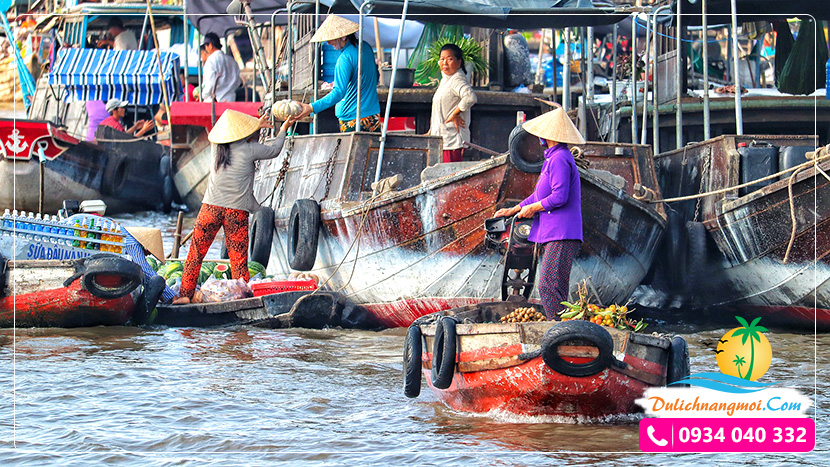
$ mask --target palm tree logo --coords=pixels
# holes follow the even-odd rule
[[[744,365],[746,362],[745,363],[745,358],[741,356],[735,355],[735,360],[733,360],[733,362],[736,366],[738,370],[738,376],[739,378],[743,378],[740,373],[740,367]]]
[[[763,333],[770,332],[764,327],[758,325],[761,317],[755,318],[750,324],[743,317],[735,316],[736,320],[740,323],[742,327],[735,328],[725,333],[719,342],[716,352],[718,365],[722,373],[748,380],[755,381],[767,372],[771,364],[772,352],[769,342]],[[749,363],[745,374],[741,371],[748,359]],[[730,356],[734,356],[734,360],[730,360]]]

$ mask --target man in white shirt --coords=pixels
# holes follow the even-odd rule
[[[241,84],[240,71],[234,59],[221,51],[221,44],[216,33],[207,33],[204,38],[202,46],[208,56],[204,63],[203,82],[200,97],[203,102],[235,102],[235,91]]]
[[[116,16],[110,18],[108,25],[109,29],[108,31],[112,39],[106,39],[99,41],[98,46],[99,48],[110,47],[114,50],[136,50],[138,47],[137,40],[133,32],[129,30],[125,30],[122,22],[120,18]]]

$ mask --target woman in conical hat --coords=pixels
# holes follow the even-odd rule
[[[214,157],[206,190],[194,229],[190,247],[184,268],[179,296],[174,300],[174,304],[189,303],[194,293],[202,262],[220,227],[224,229],[226,244],[231,265],[231,272],[234,279],[243,278],[247,281],[249,277],[247,265],[249,213],[257,212],[259,205],[253,195],[254,161],[276,158],[281,152],[287,129],[296,119],[288,119],[282,125],[273,145],[262,145],[255,141],[261,128],[270,128],[265,114],[259,119],[231,109],[224,112],[208,135]]]
[[[175,298],[176,294],[147,262],[146,255],[150,254],[163,263],[165,259],[161,232],[158,228],[136,227],[124,226],[124,253],[141,268],[145,275],[145,289],[144,298],[148,301],[145,306],[145,311],[151,311],[155,306],[160,288],[160,296],[163,302],[169,302]],[[154,293],[150,293],[151,289],[156,289]]]
[[[581,205],[581,189],[579,173],[567,144],[585,144],[583,138],[561,107],[522,124],[526,131],[540,138],[540,142],[545,148],[545,161],[533,194],[514,207],[501,209],[494,213],[496,217],[517,215],[518,218],[533,218],[529,240],[543,245],[544,251],[542,258],[538,286],[546,316],[550,319],[558,319],[557,315],[562,309],[561,302],[567,300],[572,262],[578,253],[583,239]]]
[[[367,42],[363,42],[362,55],[358,58],[358,40],[355,34],[359,29],[358,24],[336,15],[329,15],[311,39],[312,42],[325,42],[341,52],[335,64],[334,78],[334,87],[326,96],[310,104],[303,104],[303,111],[297,118],[303,118],[314,112],[319,113],[333,106],[340,125],[340,132],[356,131],[357,101],[357,90],[359,85],[361,94],[360,121],[361,131],[380,131],[380,106],[377,93],[378,71],[373,50]],[[358,63],[362,61],[362,76],[358,76]]]

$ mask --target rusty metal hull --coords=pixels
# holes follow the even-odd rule
[[[431,373],[436,324],[418,324],[423,336],[422,377],[438,399],[455,410],[479,413],[497,411],[529,416],[599,417],[640,411],[635,403],[648,387],[666,385],[670,344],[668,340],[605,327],[613,340],[614,355],[623,363],[605,368],[592,376],[574,377],[560,373],[547,366],[540,355],[543,337],[548,330],[565,323],[549,322],[499,323],[499,318],[509,313],[519,305],[503,302],[452,310],[422,319],[430,322],[445,315],[456,316],[457,349],[456,364],[451,384],[446,390],[433,387]],[[598,348],[591,346],[577,345],[568,342],[557,350],[564,359],[573,363],[587,363],[598,356]]]
[[[354,302],[367,308],[379,326],[389,327],[406,326],[419,317],[432,312],[499,298],[502,272],[498,253],[485,248],[483,222],[502,206],[522,200],[532,192],[537,175],[520,172],[503,156],[476,163],[463,163],[437,178],[421,177],[420,171],[437,162],[439,146],[434,138],[390,136],[386,146],[391,149],[387,176],[398,171],[403,174],[402,190],[369,199],[366,189],[374,171],[378,135],[354,134],[299,138],[279,158],[262,163],[255,179],[255,195],[274,209],[276,227],[269,270],[279,274],[291,273],[287,254],[289,217],[294,200],[304,198],[323,199],[317,257],[312,271]],[[582,171],[585,242],[573,268],[571,281],[575,288],[578,281],[589,278],[590,289],[599,303],[625,302],[648,270],[665,223],[661,210],[636,200],[629,194],[634,182],[657,186],[652,172],[641,178],[638,154],[642,147],[629,146],[628,155],[616,155],[612,145],[588,145],[589,160],[609,159],[607,166],[628,182],[621,187],[601,178],[601,172]],[[275,189],[287,153],[292,153],[283,184]],[[327,170],[332,173],[330,185],[325,182]]]
[[[729,318],[737,312],[745,316],[764,316],[766,325],[824,331],[830,331],[830,229],[830,181],[811,168],[798,173],[792,183],[792,212],[795,218],[794,236],[788,187],[789,179],[781,180],[739,198],[729,193],[710,197],[698,205],[695,201],[678,203],[677,211],[682,217],[692,220],[696,209],[706,231],[706,248],[700,262],[689,266],[700,269],[694,284],[686,291],[669,290],[663,285],[663,290],[687,307],[706,310]],[[730,150],[739,141],[770,140],[777,145],[812,144],[812,138],[796,138],[747,136],[743,137],[721,137],[687,149],[687,171],[680,173],[678,160],[683,155],[676,152],[663,161],[658,158],[657,165],[661,182],[686,175],[684,185],[674,190],[707,191],[738,185],[735,153]],[[704,158],[710,158],[711,175],[704,178],[702,190],[697,169]],[[663,192],[666,196],[681,193],[664,187]],[[826,173],[830,168],[830,160],[819,164]],[[791,238],[793,242],[788,256],[787,251]],[[659,263],[670,262],[665,257]]]

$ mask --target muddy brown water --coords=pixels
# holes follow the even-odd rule
[[[598,420],[533,419],[498,413],[475,415],[456,412],[443,406],[425,386],[419,398],[410,401],[402,393],[403,329],[374,332],[337,329],[315,330],[273,330],[241,327],[222,329],[100,327],[77,329],[26,329],[0,330],[0,465],[325,465],[651,465],[830,465],[826,453],[830,445],[828,378],[830,336],[778,332],[767,334],[773,349],[773,364],[763,381],[785,383],[811,396],[814,406],[809,413],[817,418],[817,451],[809,454],[642,454],[638,448],[638,414]],[[693,372],[718,371],[711,347],[728,328],[654,323],[649,330],[680,333],[689,341]],[[153,224],[163,229],[168,252],[176,217],[150,213],[120,217],[126,224]],[[217,241],[210,254],[219,254]],[[187,232],[194,216],[187,216]]]

